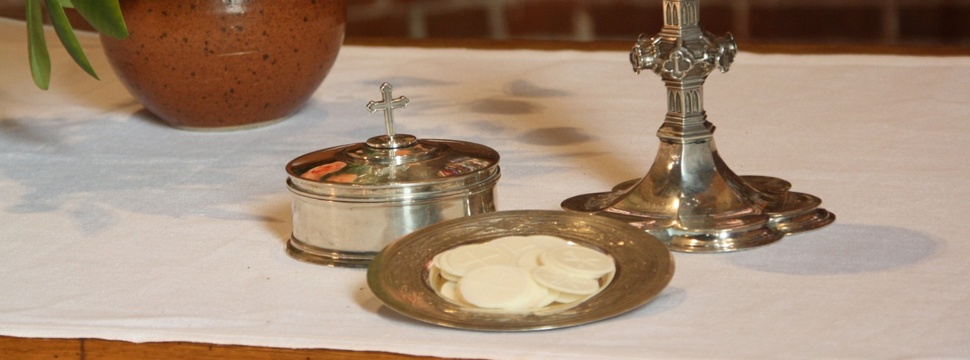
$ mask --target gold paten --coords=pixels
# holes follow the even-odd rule
[[[650,301],[666,287],[674,274],[674,260],[665,245],[656,238],[623,222],[603,217],[555,211],[526,210],[488,213],[442,222],[416,231],[392,243],[376,256],[368,270],[368,284],[373,293],[388,307],[402,314],[424,322],[452,328],[487,331],[524,331],[554,329],[584,324],[610,318],[632,310]],[[555,305],[533,311],[507,312],[466,307],[445,300],[436,293],[430,282],[432,257],[451,248],[474,243],[483,243],[501,236],[553,235],[602,252],[612,257],[616,264],[615,276],[602,292],[580,303]]]

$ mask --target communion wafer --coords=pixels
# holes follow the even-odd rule
[[[603,276],[615,271],[612,257],[553,236],[534,235],[498,238],[486,243],[459,246],[434,256],[429,274],[432,286],[440,296],[459,305],[506,311],[519,311],[543,308],[555,303],[571,303],[585,300],[602,290],[612,277],[604,280]],[[605,269],[606,273],[597,277],[591,276]],[[604,257],[609,263],[603,264]]]
[[[561,292],[549,288],[545,288],[545,296],[538,300],[531,308],[535,309],[536,308],[541,308],[550,305],[560,298]]]
[[[551,248],[570,244],[569,242],[561,238],[555,236],[547,235],[531,235],[527,237],[529,241],[537,246],[545,248]]]
[[[536,296],[536,292],[540,290],[529,273],[516,267],[507,265],[492,265],[474,269],[459,280],[457,284],[457,289],[462,299],[473,305],[483,308],[512,310],[526,308]]]
[[[539,257],[540,254],[549,249],[539,248],[535,248],[533,249],[527,250],[519,254],[516,264],[519,268],[530,269],[540,266]]]
[[[490,241],[484,244],[491,246],[494,246],[502,248],[514,253],[517,253],[528,250],[536,246],[530,243],[525,236],[507,236],[496,239]]]
[[[555,302],[560,303],[571,303],[575,302],[580,301],[589,296],[590,295],[586,295],[572,294],[563,292],[559,292],[559,294],[555,300]]]
[[[432,266],[429,273],[429,277],[433,279],[437,276],[440,276],[446,280],[454,282],[461,278],[456,275],[450,273],[442,269],[442,255],[446,252],[442,252],[434,256],[432,260]]]
[[[540,260],[543,265],[554,267],[568,272],[594,279],[601,277],[610,272],[615,270],[615,265],[611,257],[597,251],[587,248],[579,246],[564,246],[562,247],[556,247],[544,252],[540,256]]]
[[[450,281],[454,282],[458,281],[461,277],[450,273],[446,271],[442,270],[439,269],[438,274],[443,278],[448,281]]]
[[[575,275],[550,266],[543,265],[532,270],[531,274],[536,282],[551,289],[570,294],[585,295],[593,294],[601,289],[597,280],[587,278]]]
[[[557,291],[550,289],[539,284],[533,280],[533,289],[530,297],[527,301],[523,302],[521,306],[507,308],[507,310],[524,310],[540,308],[551,304],[559,295],[553,296],[553,292],[558,293]]]
[[[454,302],[461,304],[467,304],[457,291],[457,283],[453,281],[446,281],[440,286],[439,290],[439,294],[443,297]]]
[[[567,241],[557,237],[541,235],[534,235],[532,236],[509,236],[495,239],[486,243],[487,245],[500,247],[515,253],[521,253],[535,249],[547,249],[553,247],[567,245]]]
[[[502,248],[490,246],[482,244],[472,244],[451,249],[441,254],[440,261],[440,266],[442,271],[459,277],[467,275],[472,270],[482,267],[496,265],[514,265],[516,260],[514,255],[510,252]]]

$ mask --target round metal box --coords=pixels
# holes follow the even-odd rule
[[[394,133],[389,119],[388,134],[371,138],[366,142],[324,149],[297,157],[286,166],[288,176],[287,185],[292,194],[293,231],[286,252],[300,260],[332,266],[353,267],[366,267],[378,252],[394,240],[425,226],[448,220],[495,210],[494,187],[500,176],[498,152],[488,147],[473,143],[449,140],[418,140],[414,136]]]

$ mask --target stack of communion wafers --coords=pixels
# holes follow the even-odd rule
[[[582,301],[596,294],[606,287],[615,272],[615,263],[612,257],[590,248],[575,244],[558,237],[545,235],[503,237],[486,242],[460,246],[443,252],[434,257],[430,273],[430,281],[436,292],[445,299],[464,306],[490,309],[516,311],[537,309],[556,304],[569,304]]]

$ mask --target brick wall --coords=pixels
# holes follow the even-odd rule
[[[464,38],[580,40],[614,40],[633,41],[639,33],[655,34],[661,28],[662,16],[660,10],[661,0],[348,0],[348,37]],[[729,31],[741,42],[751,43],[854,44],[910,45],[915,44],[970,46],[970,0],[701,0],[703,26],[717,35]],[[0,16],[22,18],[24,0],[0,0]]]
[[[581,40],[630,40],[644,32],[652,34],[658,32],[662,24],[661,0],[349,0],[348,17],[348,36],[359,37],[464,38]],[[704,28],[717,34],[729,31],[735,34],[739,41],[766,43],[801,43],[970,45],[970,0],[702,0],[702,21]]]

